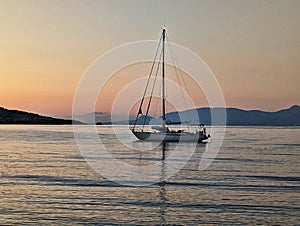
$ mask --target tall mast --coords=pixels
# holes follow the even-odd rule
[[[162,102],[163,118],[163,126],[165,126],[166,120],[166,110],[165,101],[166,97],[165,96],[165,27],[163,27],[163,34],[162,32],[163,37],[162,54]]]

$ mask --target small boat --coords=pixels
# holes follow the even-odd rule
[[[199,124],[188,125],[188,130],[176,127],[172,129],[171,125],[178,124],[182,124],[185,122],[172,122],[166,118],[166,113],[165,74],[165,50],[166,28],[162,27],[162,32],[155,57],[152,66],[150,70],[150,74],[148,80],[139,108],[133,127],[130,127],[130,129],[135,136],[140,140],[152,141],[169,142],[203,142],[210,138],[210,135],[206,133],[206,129],[204,124]],[[152,74],[155,63],[157,63],[156,58],[159,55],[160,55],[159,62],[162,66],[161,74],[162,82],[162,98],[161,96],[162,104],[162,121],[161,125],[145,126],[148,116],[151,101],[153,93],[153,89],[149,98],[146,115],[143,115],[142,110],[143,105],[150,78]],[[142,125],[138,125],[139,116],[143,116],[144,118]],[[161,45],[161,54],[158,53],[160,45]],[[156,81],[156,75],[155,78]]]

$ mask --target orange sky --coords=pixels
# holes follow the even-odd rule
[[[96,58],[112,48],[125,43],[139,40],[158,39],[161,25],[166,21],[169,36],[172,41],[191,49],[206,61],[217,77],[222,88],[227,106],[248,109],[276,110],[300,103],[300,1],[292,0],[257,0],[199,1],[195,0],[185,1],[137,1],[93,1],[89,0],[43,1],[34,0],[20,1],[14,0],[10,1],[0,0],[0,106],[51,115],[62,116],[71,114],[73,97],[77,85],[85,70]],[[107,88],[106,99],[96,107],[98,111],[108,111],[114,95],[108,91],[112,89],[116,90],[122,87],[122,81],[118,80],[119,85],[111,83],[112,88]],[[128,68],[121,72],[125,84],[131,79],[126,77]],[[198,106],[205,106],[205,101]],[[202,91],[194,90],[194,94]]]
[[[150,68],[152,64],[148,63],[138,63],[126,67],[115,73],[109,80],[101,91],[98,96],[97,107],[97,111],[109,112],[112,108],[114,101],[117,101],[118,95],[122,95],[121,89],[133,89],[128,91],[132,95],[142,97],[144,89],[144,85],[140,91],[133,85],[132,87],[128,87],[129,84],[144,76],[146,77],[149,73]],[[183,72],[178,72],[176,77],[176,72],[174,68],[167,65],[165,71],[166,69],[166,96],[176,95],[177,100],[187,98],[182,96],[184,95],[179,89],[169,90],[174,87],[170,84],[169,80],[181,86],[184,91],[182,92],[186,92],[192,100],[195,106],[208,106],[208,102],[205,95],[195,81],[188,75]],[[162,114],[161,105],[161,99],[155,99],[154,97],[150,110],[151,115],[155,115],[158,116]],[[157,79],[155,88],[152,96],[160,97],[162,95],[161,88],[161,74],[159,74]],[[176,107],[182,107],[175,110],[183,110],[193,108],[189,103],[185,104],[184,100]],[[137,102],[131,111],[131,115],[135,115],[137,113],[139,104],[141,102]],[[167,111],[174,111],[174,107],[171,103],[167,103]],[[147,112],[146,111],[148,100],[147,98],[143,107],[143,112]],[[151,80],[148,90],[147,94],[149,94],[153,84]],[[178,82],[178,76],[184,77],[184,83],[182,79]],[[141,83],[146,85],[146,82]],[[126,103],[127,106],[131,104]]]

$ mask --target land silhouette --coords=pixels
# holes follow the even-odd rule
[[[195,113],[199,115],[200,123],[211,126],[212,122],[211,113],[216,114],[216,115],[225,111],[227,116],[226,125],[229,126],[300,126],[300,106],[294,105],[292,107],[273,112],[269,112],[258,110],[245,110],[237,108],[200,108],[178,112],[171,112],[166,114],[166,117],[169,122],[180,122],[183,118],[188,120],[188,116]],[[56,118],[17,110],[11,110],[0,107],[0,124],[29,124],[52,125],[84,124],[91,124],[91,121],[86,120],[92,115],[91,113],[87,114],[89,117],[83,115],[76,118],[77,120]],[[106,113],[104,118],[100,118],[102,114],[95,114],[96,116],[95,120],[97,125],[108,124],[131,125],[135,123],[133,119],[114,122],[107,121],[110,117]],[[138,119],[137,124],[142,124],[146,122],[145,124],[150,124],[154,117],[148,116],[140,116]],[[221,125],[225,123],[217,122],[212,123],[215,125]]]
[[[42,116],[38,114],[26,112],[25,111],[13,110],[6,109],[2,107],[0,107],[0,124],[22,124],[51,125],[59,125],[78,124],[84,124],[82,123],[74,120],[64,119],[55,118],[47,116]]]
[[[275,112],[269,112],[258,110],[245,110],[237,108],[200,108],[178,112],[171,112],[166,114],[166,119],[171,123],[181,122],[184,121],[188,121],[190,115],[198,115],[201,124],[210,125],[217,125],[238,126],[300,126],[300,106],[295,105],[287,109],[283,109]],[[146,125],[151,124],[151,120],[153,123],[153,117],[149,116],[140,116],[137,121],[137,124],[140,125],[145,122]],[[217,119],[212,122],[211,114],[218,115],[222,114],[226,111],[226,122]],[[114,122],[114,124],[128,124],[133,125],[135,120],[124,120],[122,121]],[[111,124],[111,122],[101,122],[104,124]]]

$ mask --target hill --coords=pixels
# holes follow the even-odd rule
[[[236,108],[226,108],[227,120],[226,125],[231,126],[300,126],[300,106],[294,105],[292,107],[274,112],[269,112],[257,110],[244,110]],[[224,108],[199,108],[194,110],[188,110],[180,112],[173,112],[166,114],[167,120],[174,122],[178,122],[182,119],[187,121],[189,119],[189,115],[194,115],[195,110],[199,116],[200,122],[206,125],[211,125],[211,113],[216,115],[224,112]],[[113,124],[133,124],[134,120],[128,121],[121,121]],[[138,120],[137,124],[141,124],[145,121],[145,116],[141,116]],[[152,117],[146,117],[146,125],[152,120]],[[221,125],[224,123],[218,122],[214,125]],[[196,123],[196,120],[192,120],[192,122]]]
[[[59,125],[72,124],[73,122],[76,124],[82,124],[81,122],[77,121],[68,120],[55,118],[46,116],[42,116],[37,114],[27,112],[16,110],[9,110],[2,107],[0,107],[0,124],[30,124],[51,125]]]

